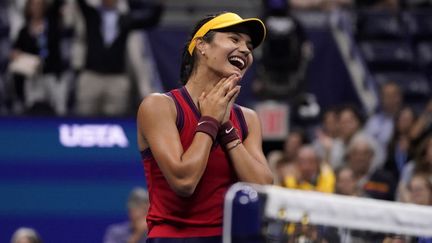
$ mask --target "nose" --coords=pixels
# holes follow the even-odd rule
[[[247,57],[250,53],[251,55],[251,51],[248,47],[246,43],[247,42],[242,42],[239,47],[239,51]]]

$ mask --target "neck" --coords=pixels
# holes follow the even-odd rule
[[[198,99],[201,95],[204,91],[207,95],[214,86],[221,78],[221,77],[212,72],[206,71],[206,72],[198,70],[194,72],[188,80],[185,86],[194,102],[197,106],[198,103]]]

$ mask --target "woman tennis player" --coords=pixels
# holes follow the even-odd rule
[[[163,94],[152,94],[144,99],[138,110],[138,142],[142,157],[150,198],[150,206],[147,219],[149,229],[147,243],[204,242],[221,242],[223,206],[225,193],[232,184],[239,181],[261,184],[272,184],[273,177],[262,150],[262,140],[260,123],[257,115],[253,110],[234,104],[240,90],[241,79],[253,62],[253,49],[260,45],[265,38],[266,30],[262,21],[256,18],[244,19],[234,13],[226,12],[221,14],[207,17],[198,22],[184,50],[180,76],[184,86]]]

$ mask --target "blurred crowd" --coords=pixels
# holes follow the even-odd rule
[[[1,9],[5,14],[2,20],[2,40],[3,52],[9,52],[2,64],[2,76],[0,82],[0,101],[1,113],[18,115],[26,114],[97,116],[120,116],[130,114],[135,107],[130,106],[151,92],[160,90],[160,84],[154,84],[156,72],[151,69],[153,60],[150,54],[149,45],[145,31],[157,25],[163,12],[163,5],[161,1],[143,1],[135,0],[125,1],[109,0],[93,1],[79,0],[75,1],[61,0],[28,0],[26,1],[10,1],[2,2]]]

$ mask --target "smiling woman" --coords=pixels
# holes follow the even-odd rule
[[[148,238],[150,243],[181,242],[221,242],[223,200],[228,187],[238,181],[265,184],[272,183],[273,178],[262,150],[262,140],[260,124],[257,115],[253,110],[234,104],[240,90],[239,82],[253,62],[253,51],[265,38],[265,27],[261,20],[254,18],[244,19],[234,13],[223,13],[218,15],[209,16],[199,21],[184,49],[180,77],[184,86],[163,94],[152,94],[144,99],[138,111],[138,145],[141,151],[150,197],[150,207],[147,219],[149,227]]]

